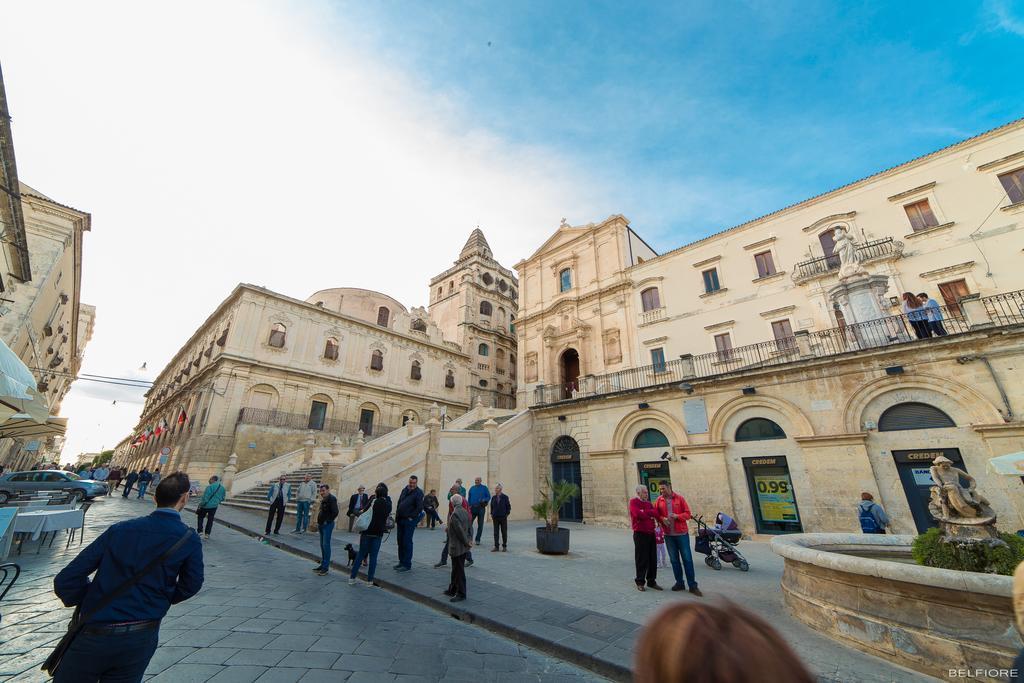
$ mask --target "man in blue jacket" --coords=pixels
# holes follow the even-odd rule
[[[491,498],[489,489],[486,485],[482,484],[482,477],[476,477],[474,485],[469,489],[468,500],[472,517],[470,525],[471,531],[474,520],[478,523],[475,539],[475,545],[480,544],[487,508]]]
[[[395,515],[399,561],[393,568],[397,571],[402,572],[411,570],[411,563],[413,552],[413,534],[423,512],[423,491],[418,488],[418,478],[415,474],[408,479],[408,486],[402,489],[396,508]]]
[[[54,676],[54,683],[74,683],[103,680],[140,681],[158,644],[159,624],[170,607],[195,595],[203,585],[204,569],[201,543],[198,537],[180,518],[180,511],[188,501],[189,481],[186,474],[176,473],[165,478],[155,490],[157,509],[147,516],[113,524],[54,577],[54,591],[66,606],[78,606],[86,623],[65,654]],[[144,567],[177,545],[176,549],[157,566],[141,576],[135,585],[98,611],[97,606],[127,581],[141,573]]]
[[[143,468],[139,475],[138,482],[138,499],[142,499],[144,497],[146,490],[153,478],[153,475],[145,468]]]

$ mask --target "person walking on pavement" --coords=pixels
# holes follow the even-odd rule
[[[702,593],[697,584],[690,546],[688,520],[693,516],[685,500],[680,494],[673,492],[671,484],[663,481],[659,484],[660,495],[655,505],[657,519],[665,531],[665,543],[675,580],[672,591],[684,591],[688,584],[690,593],[699,597]],[[686,584],[682,581],[685,569]]]
[[[465,568],[467,555],[473,546],[471,535],[471,521],[466,510],[462,505],[463,500],[462,496],[456,493],[451,498],[453,510],[449,516],[446,531],[448,545],[452,558],[452,567],[450,583],[448,588],[444,593],[450,598],[450,602],[459,602],[465,600],[467,596],[467,586]]]
[[[350,497],[347,511],[348,523],[348,533],[352,532],[354,522],[365,508],[368,502],[368,499],[363,485],[359,485],[356,493]]]
[[[407,488],[403,488],[397,504],[395,517],[399,558],[399,562],[394,568],[398,572],[410,571],[413,553],[413,534],[423,512],[423,492],[418,487],[418,478],[415,474],[409,477]]]
[[[296,499],[296,529],[291,533],[298,534],[302,534],[306,532],[308,528],[310,520],[310,510],[313,502],[317,496],[318,490],[317,482],[313,481],[310,474],[306,473],[303,478],[303,482],[299,484]]]
[[[477,522],[477,528],[475,540],[475,544],[479,545],[481,540],[487,509],[491,496],[488,487],[482,483],[482,477],[476,477],[474,485],[469,489],[469,503],[472,516],[471,522]]]
[[[320,490],[321,502],[317,522],[321,551],[321,563],[315,570],[319,575],[323,576],[327,574],[329,570],[331,557],[331,538],[336,520],[339,515],[339,506],[336,498],[330,491],[329,484],[320,484]]]
[[[111,496],[114,492],[120,485],[122,477],[122,472],[119,466],[110,470],[108,477],[108,485],[107,496]]]
[[[121,497],[127,498],[139,477],[138,473],[133,470],[128,473],[125,479],[125,486]]]
[[[179,472],[166,478],[155,490],[156,509],[147,516],[116,523],[105,531],[54,577],[54,591],[65,606],[76,607],[83,626],[74,638],[54,673],[54,683],[78,683],[102,681],[118,681],[133,683],[140,681],[158,645],[160,622],[171,606],[191,598],[201,589],[204,579],[202,544],[192,529],[182,522],[180,512],[188,500],[189,481],[187,475]]]
[[[367,504],[372,511],[371,520],[367,528],[360,532],[360,538],[359,547],[350,573],[349,584],[354,586],[357,582],[358,572],[364,561],[368,558],[367,576],[367,586],[374,586],[374,579],[380,545],[386,529],[387,519],[392,509],[392,502],[388,495],[387,485],[380,483],[376,486],[374,494],[369,500]]]
[[[152,474],[152,479],[150,485],[154,490],[158,485],[161,479],[160,468],[156,468]]]
[[[104,466],[101,466],[95,470],[93,474],[93,478],[97,481],[108,482],[109,474],[110,470]],[[110,490],[109,482],[108,485],[108,494]]]
[[[862,491],[861,500],[858,506],[858,514],[861,528],[863,533],[868,534],[886,534],[886,527],[890,527],[890,520],[881,505],[874,501],[872,493]]]
[[[638,590],[644,591],[648,588],[659,591],[663,588],[656,582],[657,570],[655,529],[656,521],[656,514],[654,506],[649,502],[649,493],[647,487],[643,485],[638,485],[635,490],[637,496],[629,501],[629,512],[633,533],[634,555],[636,574],[634,579]]]
[[[440,518],[437,512],[439,505],[439,501],[436,495],[436,489],[431,489],[428,495],[424,496],[424,509],[427,519],[426,525],[428,529],[434,529],[436,524],[441,524],[443,527],[443,522]]]
[[[281,475],[278,480],[270,488],[267,495],[267,499],[270,503],[265,531],[265,535],[270,535],[273,523],[276,515],[276,523],[273,524],[273,533],[278,536],[282,524],[285,511],[285,507],[291,496],[291,488],[284,475]]]
[[[500,483],[496,485],[494,496],[490,500],[490,511],[494,536],[494,546],[491,552],[497,552],[499,549],[499,530],[501,535],[501,551],[507,551],[507,544],[508,528],[507,524],[511,509],[509,497],[503,491],[503,487]]]
[[[144,496],[147,488],[152,481],[153,475],[145,468],[143,468],[138,477],[138,492],[137,499],[142,499]]]
[[[218,476],[211,476],[208,484],[197,506],[197,531],[205,540],[209,540],[217,508],[226,496],[226,489],[220,482]],[[203,528],[205,518],[205,533]]]

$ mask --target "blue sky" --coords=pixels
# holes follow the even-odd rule
[[[626,214],[640,232],[665,249],[765,213],[1023,116],[1024,5],[1005,2],[945,2],[865,3],[749,2],[742,3],[480,2],[448,3],[335,3],[340,20],[363,27],[364,47],[413,77],[419,86],[448,101],[469,126],[484,126],[518,144],[537,144],[556,150],[607,183],[607,205],[569,221],[599,220],[612,211]]]

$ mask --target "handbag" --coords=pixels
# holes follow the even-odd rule
[[[372,522],[373,512],[373,507],[376,500],[375,498],[368,502],[368,506],[366,510],[359,515],[356,520],[354,526],[359,532],[363,532],[367,530]]]
[[[43,662],[41,669],[51,676],[55,674],[61,663],[64,656],[76,637],[89,620],[95,615],[133,587],[145,576],[183,546],[193,532],[191,528],[165,552],[150,562],[139,572],[124,582],[108,595],[104,597],[92,611],[86,614],[81,614],[81,605],[77,606],[69,623],[67,632],[56,645],[47,659]]]

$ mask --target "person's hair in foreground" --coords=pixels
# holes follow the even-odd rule
[[[156,489],[154,496],[158,507],[172,507],[178,503],[182,495],[188,493],[190,486],[190,482],[188,477],[185,473],[177,472],[162,479]]]
[[[757,682],[814,683],[814,678],[782,637],[763,619],[729,602],[718,606],[693,602],[673,604],[662,610],[649,620],[639,638],[635,653],[634,670],[634,683],[738,683]]]

